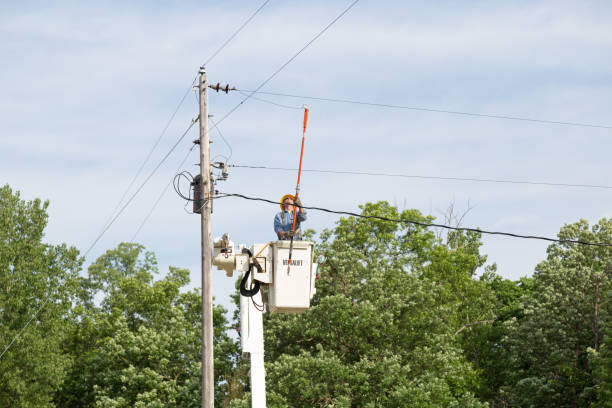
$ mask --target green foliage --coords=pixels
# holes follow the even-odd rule
[[[39,200],[25,201],[20,198],[19,192],[13,192],[9,186],[0,187],[0,354],[5,349],[36,312],[40,310],[29,326],[12,345],[0,361],[0,407],[52,407],[51,398],[58,387],[71,359],[61,351],[67,327],[64,319],[70,308],[75,292],[77,274],[80,267],[77,250],[64,244],[55,246],[42,242],[47,220],[47,202],[43,203]]]
[[[108,251],[89,267],[88,279],[83,280],[82,303],[74,310],[74,327],[70,345],[72,353],[79,356],[56,399],[58,405],[65,407],[200,407],[201,399],[201,297],[198,291],[181,292],[182,288],[189,283],[189,271],[171,266],[167,276],[156,282],[153,278],[157,271],[157,263],[154,254],[145,251],[141,245],[122,243],[115,249]],[[224,379],[231,370],[237,347],[227,335],[227,322],[223,308],[217,306],[214,310],[215,370],[217,387],[216,398],[219,404],[224,394]]]
[[[610,248],[567,244],[568,243],[549,245],[547,259],[539,264],[536,269],[532,296],[524,298],[520,306],[521,319],[514,317],[506,323],[508,334],[503,341],[508,350],[509,366],[506,372],[508,381],[502,392],[509,404],[520,407],[539,406],[551,406],[566,407],[589,406],[598,399],[588,352],[589,348],[598,351],[602,344],[604,328],[610,324],[610,317],[601,306],[607,303],[606,295],[612,289]],[[564,239],[576,239],[593,242],[612,242],[612,220],[603,219],[591,228],[585,220],[564,226],[558,236]]]
[[[482,307],[489,297],[487,285],[473,278],[475,271],[486,259],[479,254],[479,234],[453,234],[445,244],[429,230],[409,224],[399,224],[376,220],[350,217],[338,221],[334,229],[322,231],[318,252],[327,258],[321,267],[322,279],[317,282],[317,293],[309,310],[299,315],[268,314],[265,318],[266,363],[269,407],[397,407],[414,406],[431,407],[448,406],[485,407],[472,394],[477,387],[478,377],[469,360],[465,358],[457,332],[470,323],[490,317],[490,310]],[[426,222],[432,220],[413,210],[400,212],[386,202],[364,205],[363,214]],[[233,400],[231,407],[245,406],[248,394],[239,402]]]
[[[598,397],[598,403],[593,405],[597,408],[612,408],[612,324],[608,323],[604,333],[604,340],[598,352],[593,349],[589,350],[592,354],[592,362],[594,369],[593,375]],[[609,300],[612,299],[612,291],[609,291],[606,298],[607,317],[611,316],[612,309],[612,305]]]
[[[325,257],[311,309],[299,315],[264,314],[268,407],[542,407],[546,406],[612,408],[612,258],[609,248],[553,243],[532,277],[510,282],[497,275],[495,265],[485,266],[479,233],[450,231],[446,235],[414,225],[351,217],[340,219],[333,229],[322,231],[316,252]],[[76,248],[43,244],[47,203],[23,200],[7,186],[0,189],[0,354],[40,307],[40,312],[0,361],[0,407],[200,407],[201,371],[201,300],[199,291],[188,291],[189,271],[173,267],[159,280],[156,257],[139,244],[123,243],[99,257],[89,268],[86,278],[78,275],[81,264]],[[249,361],[241,357],[236,343],[228,335],[230,328],[222,307],[214,307],[216,406],[226,408],[250,408]],[[612,220],[605,219],[590,227],[585,220],[562,227],[559,238],[612,243]],[[385,202],[363,205],[362,214],[425,222],[434,220],[414,210],[399,211]]]
[[[513,318],[522,319],[520,308],[521,301],[532,294],[533,282],[532,278],[522,278],[518,281],[506,280],[495,274],[495,266],[487,267],[487,271],[479,278],[492,291],[493,299],[487,307],[491,312],[495,314],[494,318],[477,325],[472,326],[464,331],[461,340],[466,357],[470,359],[479,374],[479,386],[475,393],[481,400],[489,401],[492,406],[504,406],[504,401],[499,396],[499,389],[507,382],[507,370],[509,363],[509,354],[503,343],[503,339],[508,333],[505,322]]]

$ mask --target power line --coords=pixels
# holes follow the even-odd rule
[[[211,115],[209,118],[213,124],[214,128],[215,128],[222,139],[227,146],[229,150],[229,156],[225,158],[228,162],[230,158],[231,158],[233,154],[233,150],[231,146],[220,130],[217,122],[215,122]]]
[[[261,98],[251,96],[252,99],[269,104],[279,107],[295,110],[304,110],[303,106],[294,106],[282,104],[268,100]],[[237,91],[244,96],[248,96],[247,92]]]
[[[138,188],[121,208],[118,212],[112,219],[108,225],[100,232],[94,241],[87,250],[84,255],[85,259],[90,251],[104,234],[117,219],[126,208],[146,184],[164,162],[174,150],[197,121],[198,120],[193,120],[186,130],[182,134],[171,148],[151,172]]]
[[[133,235],[131,241],[133,242],[143,227],[148,221],[163,197],[167,192],[175,177],[176,173],[178,173],[184,164],[195,147],[195,143],[189,150],[188,152],[177,168],[175,174],[163,189],[153,205],[146,216],[141,223]],[[228,142],[223,135],[215,122],[209,117],[213,123],[214,126],[223,140],[226,144],[230,152],[230,156],[227,159],[231,158],[232,154],[232,150],[231,146]]]
[[[107,224],[99,234],[84,254],[85,259],[89,253],[100,239],[112,225],[141,190],[178,145],[197,121],[198,120],[194,120],[176,142],[138,188],[112,219]],[[43,303],[13,339],[0,355],[0,359],[20,336],[34,319],[46,305],[50,299],[48,296]]]
[[[539,185],[559,187],[589,188],[596,189],[612,189],[612,186],[607,185],[585,184],[557,183],[536,181],[500,179],[478,178],[446,177],[442,176],[410,175],[406,174],[392,173],[380,173],[352,171],[313,169],[301,169],[305,172],[332,174],[358,175],[367,176],[390,177],[400,178],[419,179],[447,180],[452,181],[478,182],[493,183],[521,184],[532,185]],[[229,167],[255,169],[260,169],[282,171],[298,171],[294,168],[242,165],[231,165]]]
[[[274,92],[268,92],[260,91],[258,87],[254,91],[242,89],[234,89],[240,92],[251,92],[251,94],[258,94],[274,96],[330,102],[352,104],[385,108],[398,109],[439,113],[477,117],[521,121],[569,126],[608,129],[612,129],[611,125],[592,124],[588,123],[565,121],[560,121],[496,114],[486,114],[470,112],[449,110],[422,107],[401,105],[379,103],[346,99],[331,98],[300,95]]]
[[[173,176],[168,184],[166,185],[146,216],[141,223],[131,238],[131,242],[133,242],[138,234],[149,219],[153,213],[159,203],[168,190],[169,186],[171,185],[173,181],[175,176]],[[189,150],[186,155],[177,168],[176,173],[179,171],[189,157],[190,154],[193,150],[196,145],[194,144]]]
[[[194,120],[158,164],[125,204],[114,216],[111,213],[111,217],[105,224],[105,226],[84,254],[84,258],[86,258],[90,251],[116,220],[150,179],[178,145],[191,128],[197,121]],[[31,322],[40,312],[46,305],[50,299],[48,297],[40,307],[12,340],[2,353],[0,355],[0,359],[25,330]],[[160,136],[144,162],[133,179],[128,188],[124,193],[113,213],[114,214],[127,193],[142,170],[142,169],[150,157],[151,154],[159,142],[161,136]],[[162,133],[163,134],[165,132],[170,122],[178,110],[178,106]],[[184,96],[181,103],[185,98]]]
[[[113,218],[116,212],[123,202],[128,193],[131,189],[155,150],[171,124],[186,98],[192,90],[197,80],[197,73],[189,87],[180,100],[164,127],[162,131],[151,148],[126,189],[105,223],[106,226]],[[238,29],[234,31],[226,41],[204,62],[203,66],[207,65],[244,29],[264,7],[268,4],[270,0],[265,0],[248,18]]]
[[[145,158],[145,159],[141,165],[117,204],[106,222],[101,235],[109,228],[111,223],[117,218],[116,213],[123,202],[127,194],[131,189],[147,163],[149,161],[152,154],[159,144],[163,136],[164,136],[186,98],[193,89],[198,77],[196,74],[189,87],[182,97],[166,124],[164,128]],[[248,18],[238,29],[234,31],[226,41],[204,62],[203,66],[208,64],[245,28],[264,7],[268,4],[270,0],[265,0]],[[223,136],[222,137],[228,146],[231,153],[231,148]]]
[[[180,142],[196,122],[193,120],[191,124],[181,136],[170,150],[162,159],[136,191],[118,212],[116,211],[121,205],[145,166],[148,162],[152,154],[160,142],[188,95],[192,90],[197,80],[197,73],[189,87],[180,100],[177,106],[168,120],[161,133],[158,137],[123,194],[107,220],[105,226],[85,253],[84,258],[86,258],[88,254],[94,246],[120,215],[149,180]],[[236,36],[268,3],[271,0],[266,0],[205,62],[204,65],[210,63]],[[12,340],[0,356],[1,358],[44,307],[49,299],[48,297],[20,331]],[[148,217],[143,222],[134,236],[136,235]],[[152,213],[155,207],[155,205],[150,212]]]
[[[480,234],[499,235],[516,238],[541,240],[550,242],[576,244],[583,245],[601,247],[612,247],[612,244],[606,243],[598,243],[579,240],[574,240],[558,239],[542,236],[518,234],[506,232],[482,230],[482,229],[466,227],[453,227],[448,225],[432,223],[428,223],[412,220],[394,219],[386,217],[371,215],[365,215],[352,212],[333,210],[319,207],[307,206],[297,206],[301,208],[342,215],[346,215],[368,219],[373,219],[404,224],[409,224],[424,227],[432,227],[441,228],[449,230],[482,233]],[[248,200],[266,202],[277,206],[282,203],[278,201],[255,197],[251,197],[240,194],[232,193],[222,193],[214,198],[236,197]]]
[[[204,66],[208,65],[231,41],[240,33],[245,26],[249,24],[254,17],[268,4],[270,0],[265,0],[256,10],[222,45],[205,61],[203,65]]]
[[[90,251],[104,234],[116,220],[150,179],[178,145],[191,128],[197,121],[195,119],[185,131],[173,146],[157,165],[149,175],[112,219],[107,224],[87,250],[84,255],[85,259]],[[50,300],[48,296],[42,304],[7,346],[0,355],[0,360],[3,356],[26,329],[29,325],[38,315]]]
[[[179,102],[177,106],[168,120],[165,125],[162,131],[149,151],[147,155],[135,174],[132,179],[128,186],[123,193],[120,199],[104,224],[105,228],[113,218],[127,195],[142,172],[143,169],[150,159],[153,153],[159,144],[163,136],[164,136],[186,98],[191,91],[192,87],[195,82],[192,83]]]
[[[183,134],[171,149],[142,184],[117,214],[116,211],[120,207],[128,192],[132,187],[146,164],[149,160],[153,152],[158,145],[161,139],[166,132],[181,106],[188,95],[192,91],[193,87],[197,80],[197,73],[189,87],[179,102],[176,108],[166,124],[162,132],[156,141],[138,170],[128,187],[124,192],[121,198],[105,224],[105,226],[94,242],[86,252],[85,257],[93,247],[114,222],[127,206],[133,199],[174,149],[191,128],[195,122],[194,120],[187,130]],[[265,0],[250,16],[205,62],[203,65],[207,65],[248,25],[259,12],[268,4],[270,0]],[[230,158],[232,148],[220,132],[219,133],[225,142],[230,150]]]
[[[7,346],[0,355],[0,360],[1,360],[3,356],[9,349],[13,344],[21,335],[33,320],[37,317],[41,310],[45,307],[49,300],[49,298],[47,298],[34,314],[26,323],[22,328]]]
[[[297,52],[276,70],[253,91],[246,91],[248,92],[252,92],[236,105],[219,120],[217,124],[221,123],[241,106],[263,87],[268,83],[296,58],[320,37],[352,8],[361,0],[355,0],[320,31]]]

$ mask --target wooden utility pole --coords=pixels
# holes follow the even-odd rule
[[[200,131],[200,164],[203,207],[201,211],[201,248],[202,276],[202,408],[214,408],[214,368],[213,335],[212,257],[211,216],[211,201],[212,191],[210,172],[210,154],[208,120],[208,82],[204,67],[201,66],[199,80],[199,95],[200,107],[199,111]]]

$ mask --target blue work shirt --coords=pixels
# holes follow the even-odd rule
[[[293,212],[286,211],[282,211],[277,213],[274,219],[274,230],[277,234],[278,239],[281,239],[279,232],[284,231],[291,231],[293,224]],[[300,225],[302,221],[306,220],[306,212],[300,213],[298,209],[298,216],[296,222],[296,231],[300,230]],[[301,240],[301,234],[297,234],[294,238],[296,240]]]

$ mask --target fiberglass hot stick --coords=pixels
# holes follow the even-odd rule
[[[305,138],[305,134],[307,125],[308,113],[308,109],[304,104],[303,135],[301,145],[301,149],[299,165],[297,184],[296,188],[296,192],[294,200],[294,205],[296,200],[298,200],[299,194],[300,184],[300,180],[302,165],[303,153]],[[294,206],[293,209],[293,222],[289,253],[288,266],[287,274],[289,274],[291,264],[293,243],[295,231],[296,224],[296,220],[298,216],[297,212],[302,210]]]

